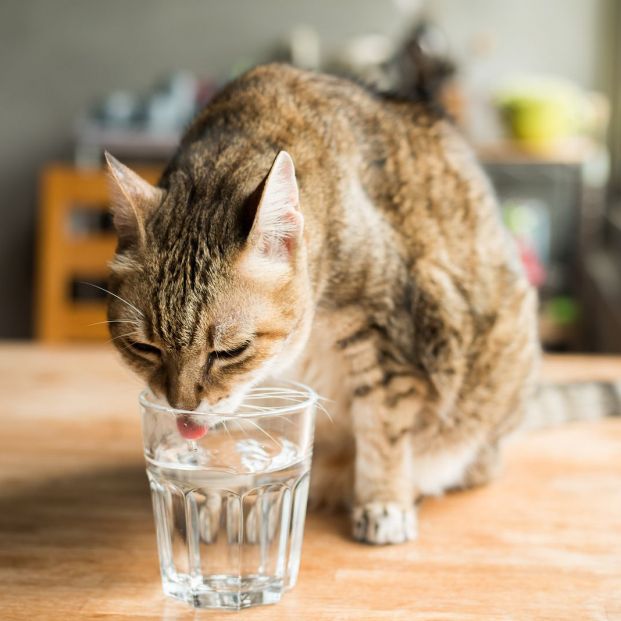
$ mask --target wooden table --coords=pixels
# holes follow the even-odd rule
[[[519,438],[507,448],[504,477],[487,488],[424,501],[420,514],[420,540],[403,546],[369,547],[349,541],[345,516],[310,515],[308,519],[299,584],[279,605],[240,612],[246,620],[347,620],[351,619],[427,621],[621,619],[621,418],[592,423],[576,423]],[[151,510],[142,458],[136,402],[139,383],[122,367],[108,347],[46,347],[23,344],[0,344],[0,620],[16,620],[231,619],[231,613],[198,612],[161,594]],[[621,359],[572,358],[547,360],[547,375],[558,379],[621,378]]]

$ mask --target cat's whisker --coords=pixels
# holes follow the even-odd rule
[[[231,440],[234,441],[234,439],[228,428],[226,424],[226,420],[224,419],[221,420],[222,424],[225,431]]]
[[[132,331],[125,333],[117,335],[116,336],[111,338],[110,340],[115,340],[119,338],[125,337],[133,335],[137,335],[140,333],[136,330],[132,330]]]
[[[144,314],[135,306],[120,296],[112,292],[105,288],[100,286],[93,283],[90,283],[86,281],[81,281],[80,284],[84,284],[95,288],[111,295],[124,303],[137,312],[140,316],[144,318]]]
[[[259,399],[273,397],[278,397],[287,399],[292,398],[300,397],[304,399],[308,398],[308,394],[304,392],[300,391],[290,391],[290,390],[274,392],[258,392],[253,390],[252,394],[249,394],[247,398]]]
[[[264,392],[268,389],[262,389],[263,392],[255,390],[255,394],[247,395],[244,407],[255,411],[268,412],[279,407],[277,406],[259,406],[248,403],[248,401],[275,398],[282,398],[286,395],[286,405],[294,405],[304,403],[308,398],[307,394],[301,391],[293,391],[284,389],[271,392]],[[321,401],[334,402],[333,400],[319,396],[316,402],[317,407],[322,413],[326,415],[330,422],[334,425],[334,420],[331,415]]]
[[[282,391],[282,392],[266,393],[268,392],[260,393],[252,393],[247,396],[245,400],[256,400],[272,398],[278,398],[287,402],[292,402],[299,403],[308,400],[308,394],[303,392]],[[332,400],[321,398],[323,397],[318,397],[318,401],[328,401],[332,402]]]
[[[106,343],[110,343],[120,338],[128,337],[133,335],[140,336],[140,335],[137,331],[133,331],[128,333],[118,335],[109,339]]]
[[[237,423],[236,424],[244,436],[248,436],[247,432],[240,423],[238,419],[232,418],[231,421],[235,423]]]
[[[303,391],[290,388],[286,387],[281,388],[277,387],[259,387],[254,387],[253,391],[258,393],[267,392],[274,393],[297,394],[303,394]]]
[[[244,409],[249,409],[254,411],[267,412],[274,409],[267,406],[251,405],[253,404],[244,403],[242,407]]]
[[[106,321],[101,321],[92,323],[87,325],[87,327],[91,327],[93,326],[105,324],[120,323],[129,323],[133,324],[138,325],[136,320],[108,320]]]
[[[265,435],[273,442],[279,447],[282,449],[283,448],[281,443],[277,440],[275,438],[256,423],[250,419],[244,419],[244,421],[249,423],[255,427]]]
[[[258,408],[251,408],[255,411],[258,411],[262,413],[268,414],[273,410],[270,408]],[[293,425],[297,424],[293,421],[292,421],[287,417],[283,415],[279,415],[277,419],[285,421],[288,423],[292,425]],[[247,420],[247,418],[243,416],[243,413],[240,417],[241,420]]]
[[[264,413],[267,415],[269,415],[273,408],[258,406],[250,406],[246,405],[245,408],[251,409],[254,412]],[[287,417],[283,415],[278,416],[279,420],[282,420],[286,422],[291,425],[296,425],[295,421],[292,421]],[[240,418],[245,419],[243,415]]]
[[[332,417],[326,408],[325,408],[318,400],[317,405],[321,412],[323,412],[327,417],[331,424],[334,424],[334,421]]]

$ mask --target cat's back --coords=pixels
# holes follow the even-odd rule
[[[479,167],[459,132],[436,103],[397,98],[380,94],[346,78],[299,69],[285,64],[268,64],[253,68],[230,83],[196,118],[185,135],[182,145],[198,140],[213,144],[224,140],[236,142],[253,151],[267,151],[272,158],[278,150],[285,149],[293,154],[298,172],[314,166],[333,172],[345,166],[358,175],[377,207],[382,209],[394,207],[396,196],[385,189],[414,185],[407,180],[417,180],[416,186],[425,194],[430,180],[440,177],[450,177],[453,183],[483,183]]]
[[[325,145],[332,144],[338,148],[338,139],[353,131],[363,122],[376,120],[388,112],[380,98],[370,91],[350,80],[331,75],[299,69],[285,64],[274,63],[255,67],[237,78],[224,88],[195,119],[184,136],[184,142],[190,142],[199,138],[209,138],[210,131],[215,127],[241,132],[247,136],[266,137],[273,143],[292,145],[311,140],[314,135],[322,138]]]
[[[194,120],[183,137],[177,159],[184,156],[199,143],[199,154],[206,159],[217,158],[221,170],[235,171],[242,160],[254,159],[257,168],[266,169],[280,149],[289,151],[294,159],[302,192],[310,179],[327,187],[341,182],[343,175],[353,174],[358,177],[374,203],[381,210],[392,212],[399,202],[396,192],[410,180],[422,177],[424,181],[445,167],[449,143],[463,154],[467,152],[455,129],[435,104],[387,97],[345,78],[300,69],[284,64],[267,64],[253,68],[228,84]],[[460,163],[462,170],[473,166],[467,161]],[[407,205],[398,205],[400,212],[408,213]]]
[[[183,161],[199,162],[188,168],[213,171],[215,177],[227,177],[230,183],[239,187],[251,186],[268,169],[278,151],[287,150],[293,157],[305,208],[317,219],[331,217],[322,213],[326,205],[344,201],[353,177],[370,201],[419,254],[436,253],[439,247],[459,262],[485,239],[498,238],[498,226],[495,202],[491,188],[476,159],[458,131],[436,105],[382,96],[348,79],[299,69],[285,64],[268,64],[253,68],[227,85],[195,119],[186,132],[171,168],[183,167]]]

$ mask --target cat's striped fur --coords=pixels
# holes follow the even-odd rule
[[[354,536],[375,543],[402,541],[416,536],[415,499],[420,494],[485,482],[495,467],[499,442],[522,421],[537,371],[539,352],[535,323],[536,296],[523,275],[512,243],[500,223],[493,192],[471,152],[449,121],[425,104],[383,98],[347,81],[276,64],[254,69],[229,85],[191,124],[156,190],[110,157],[113,181],[120,190],[114,209],[120,244],[112,269],[111,290],[139,309],[141,316],[115,298],[110,301],[110,319],[133,321],[132,331],[118,323],[110,323],[115,342],[129,363],[175,406],[193,410],[200,407],[232,408],[252,385],[275,373],[288,373],[311,384],[326,398],[335,423],[319,418],[311,489],[315,502],[351,502]]]

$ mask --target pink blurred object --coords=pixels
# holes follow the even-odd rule
[[[539,259],[535,250],[531,244],[526,240],[518,238],[517,241],[521,260],[525,269],[529,282],[536,287],[540,287],[545,282],[546,274],[544,267]]]

